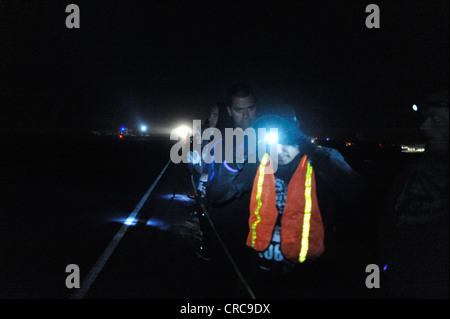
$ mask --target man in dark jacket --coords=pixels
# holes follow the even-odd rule
[[[258,268],[268,272],[255,276],[265,297],[295,297],[297,293],[305,293],[305,288],[298,285],[308,285],[305,281],[300,282],[296,276],[307,277],[312,283],[307,289],[319,286],[319,281],[326,285],[326,280],[331,277],[330,267],[337,267],[334,262],[336,254],[335,223],[335,215],[338,200],[357,203],[359,199],[360,177],[347,163],[337,150],[316,145],[300,131],[294,111],[288,112],[283,109],[284,117],[278,117],[276,109],[274,115],[265,117],[255,121],[255,128],[278,128],[278,137],[271,143],[277,143],[277,154],[272,154],[268,163],[261,161],[253,186],[251,198],[249,228],[247,244],[258,252]],[[272,162],[277,161],[277,169],[272,169]]]
[[[214,147],[222,147],[222,155],[231,150],[234,157],[229,163],[215,160],[212,165],[213,171],[206,191],[207,205],[207,210],[215,229],[229,251],[237,260],[246,257],[245,241],[248,230],[248,209],[252,184],[251,182],[257,167],[257,163],[249,163],[247,159],[248,154],[246,142],[237,146],[233,141],[232,145],[226,145],[225,139]],[[225,129],[240,129],[245,130],[251,127],[256,116],[256,100],[249,85],[237,84],[228,90],[227,95],[226,107],[229,118],[232,119],[233,127],[224,127],[223,124],[227,119],[220,117],[218,127],[222,128],[222,136],[225,137]],[[204,259],[208,259],[223,255],[223,250],[217,239],[216,235],[208,223],[202,222],[203,237],[201,249],[197,255]],[[240,154],[243,155],[242,161],[238,160],[236,156]],[[214,149],[215,157],[218,152]]]
[[[447,90],[430,96],[419,108],[418,112],[423,112],[425,119],[421,127],[427,142],[426,151],[418,161],[408,166],[396,179],[389,195],[383,217],[380,223],[380,240],[381,254],[384,259],[389,297],[400,298],[449,298],[449,292],[449,134],[449,94]]]

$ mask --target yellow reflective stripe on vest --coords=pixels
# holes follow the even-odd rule
[[[310,224],[312,205],[312,200],[311,196],[312,190],[311,186],[312,174],[312,168],[308,161],[307,165],[307,169],[305,183],[305,203],[303,223],[301,249],[299,256],[299,262],[301,263],[305,261],[309,246],[309,240]]]
[[[257,185],[257,190],[256,199],[258,204],[256,208],[254,213],[256,216],[257,220],[253,223],[252,228],[252,247],[256,246],[255,245],[256,239],[256,227],[257,225],[261,220],[259,213],[259,210],[262,205],[261,199],[261,195],[263,190],[264,177],[265,173],[265,168],[268,162],[268,157],[269,157],[268,153],[265,153],[261,161],[261,164],[259,169],[259,173]]]

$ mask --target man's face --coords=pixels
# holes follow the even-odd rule
[[[300,152],[299,148],[295,146],[282,144],[277,144],[278,164],[281,165],[286,165],[290,163]]]
[[[438,151],[436,152],[444,151],[448,152],[449,144],[449,109],[440,107],[431,107],[424,111],[425,120],[420,128],[423,132],[427,140],[428,146],[431,151]]]
[[[246,97],[233,97],[232,100],[231,107],[227,107],[229,115],[233,118],[235,128],[241,128],[244,130],[252,125],[255,119],[256,115],[256,109],[255,100],[251,95]]]

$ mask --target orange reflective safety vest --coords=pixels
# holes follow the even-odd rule
[[[281,251],[286,258],[294,262],[304,262],[307,258],[312,259],[320,256],[324,250],[324,230],[321,216],[317,200],[314,170],[304,155],[288,185],[285,206],[281,219]],[[279,214],[276,205],[275,180],[271,157],[266,153],[262,159],[254,181],[250,206],[249,231],[246,245],[260,252],[266,251],[271,242],[275,225]]]

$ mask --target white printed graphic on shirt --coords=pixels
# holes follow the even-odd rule
[[[271,243],[265,251],[259,253],[259,257],[267,260],[282,261],[284,258],[281,251],[281,225],[276,225],[273,234]],[[287,187],[285,183],[282,179],[276,178],[275,179],[276,203],[278,211],[280,215],[283,213],[285,205],[287,191]]]

